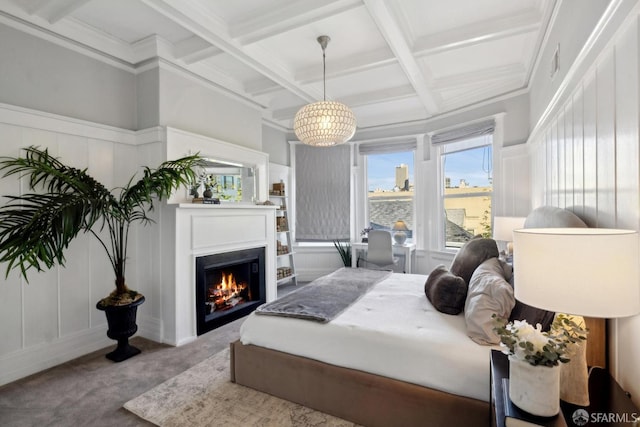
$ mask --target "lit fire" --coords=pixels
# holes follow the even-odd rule
[[[208,288],[207,303],[211,312],[216,311],[229,309],[243,302],[248,298],[250,300],[247,283],[242,282],[238,283],[232,273],[224,273],[223,271],[220,283],[213,285]]]

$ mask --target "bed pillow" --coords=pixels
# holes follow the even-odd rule
[[[530,324],[534,326],[541,323],[542,331],[549,331],[555,316],[555,312],[548,311],[531,306],[517,300],[509,318],[510,321],[517,320],[525,320]]]
[[[428,299],[435,308],[439,311],[448,314],[456,315],[463,311],[467,292],[467,286],[463,279],[453,274],[443,265],[439,265],[430,273],[424,287],[425,293]]]
[[[486,260],[490,258],[499,257],[499,252],[495,240],[487,238],[474,238],[463,245],[453,259],[450,269],[451,273],[462,278],[468,286],[474,270]]]
[[[508,281],[512,275],[512,269],[510,265],[495,257],[486,260],[474,271],[469,284],[465,306],[465,318],[468,336],[475,342],[482,345],[491,345],[500,343],[498,335],[493,331],[494,323],[493,314],[504,319],[508,318],[515,304],[514,290]]]

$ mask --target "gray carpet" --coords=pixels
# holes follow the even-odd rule
[[[131,343],[142,350],[141,354],[121,363],[112,363],[104,355],[115,348],[115,341],[113,346],[90,354],[9,384],[0,387],[0,426],[6,427],[53,426],[57,427],[74,426],[108,427],[149,426],[153,425],[122,408],[125,403],[223,350],[239,337],[239,330],[243,318],[201,336],[195,341],[180,347],[172,347],[138,337],[131,338]],[[294,286],[278,288],[278,295],[286,293]]]

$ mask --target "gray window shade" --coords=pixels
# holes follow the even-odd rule
[[[305,241],[331,241],[335,239],[349,239],[350,235],[350,146],[346,145],[327,148],[312,147],[304,145],[295,145],[296,212],[296,240]]]
[[[434,134],[431,139],[431,143],[434,145],[443,144],[454,142],[461,140],[487,135],[493,134],[495,127],[495,121],[492,119],[481,122],[474,123],[463,126],[457,128]]]
[[[359,154],[363,155],[376,154],[380,154],[400,152],[411,151],[416,149],[417,145],[415,138],[410,140],[398,141],[393,141],[378,143],[364,143],[359,146]]]

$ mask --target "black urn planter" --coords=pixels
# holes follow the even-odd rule
[[[135,334],[138,328],[136,323],[137,307],[145,301],[144,295],[138,300],[130,304],[121,306],[104,306],[99,303],[95,306],[100,310],[105,312],[108,324],[107,336],[112,339],[118,342],[116,349],[105,356],[115,362],[121,362],[140,353],[141,350],[129,344],[128,339]]]

